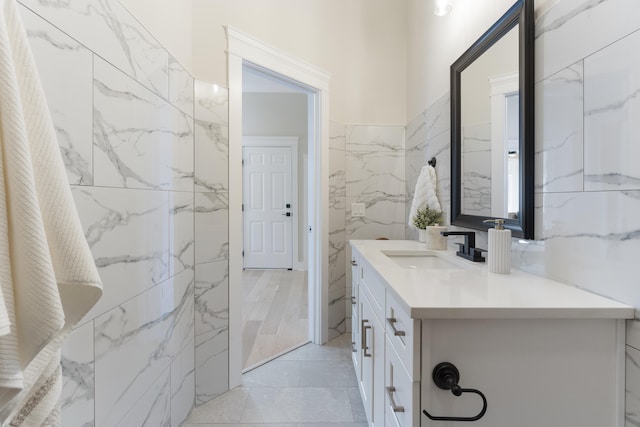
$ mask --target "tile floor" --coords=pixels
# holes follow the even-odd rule
[[[366,419],[358,389],[351,358],[349,334],[345,334],[322,346],[307,344],[243,375],[243,386],[230,391],[195,409],[184,427],[223,427],[230,426],[295,427],[311,426],[320,427],[367,427]]]

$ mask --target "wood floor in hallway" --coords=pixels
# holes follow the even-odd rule
[[[243,270],[243,368],[246,369],[258,365],[308,341],[308,296],[307,271],[273,270]]]

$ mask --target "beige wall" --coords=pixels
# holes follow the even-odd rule
[[[193,0],[193,38],[194,42],[193,71],[197,78],[222,84],[227,81],[226,58],[226,37],[222,26],[230,25],[260,40],[330,73],[331,119],[349,124],[383,124],[406,125],[406,0]]]
[[[433,2],[421,0],[407,0],[408,34],[407,68],[408,72],[407,83],[409,89],[407,93],[407,117],[409,122],[430,105],[450,90],[449,83],[450,65],[513,4],[515,0],[493,0],[489,1],[467,0],[455,0],[451,14],[440,18],[433,14]]]
[[[120,0],[121,4],[127,8],[146,28],[167,50],[170,54],[188,70],[191,71],[193,67],[193,55],[192,41],[193,34],[191,30],[193,21],[192,10],[192,2],[188,0]]]
[[[433,2],[422,0],[407,0],[407,121],[409,122],[422,112],[430,105],[450,90],[449,78],[451,64],[497,20],[514,4],[515,0],[492,0],[488,1],[470,0],[454,0],[452,13],[444,17],[438,17],[433,14]],[[535,0],[535,17],[540,16],[557,4],[559,0]]]

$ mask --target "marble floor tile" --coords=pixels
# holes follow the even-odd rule
[[[347,360],[335,361],[322,361],[306,361],[301,363],[300,370],[300,386],[315,387],[337,387],[354,386],[357,382],[352,362]]]
[[[351,406],[347,389],[343,387],[255,387],[250,389],[246,405],[240,420],[241,422],[312,422],[316,421],[327,422],[352,422]]]
[[[350,346],[350,335],[344,334],[322,346],[319,346],[311,343],[290,352],[280,357],[278,360],[351,360]]]
[[[212,421],[223,424],[238,423],[246,404],[249,393],[249,389],[240,387],[223,394],[212,400],[200,406],[195,407],[192,412],[188,422],[198,425]]]
[[[274,360],[248,372],[243,375],[243,387],[271,386],[274,387],[289,386],[297,386],[300,382],[300,368],[301,362],[293,360]]]
[[[250,427],[254,426],[267,427],[297,427],[298,424],[294,423],[257,423],[253,424],[239,423],[228,424],[220,423],[208,423],[204,424],[200,423],[195,423],[191,424],[184,424],[183,427],[227,427],[232,424],[235,427]],[[333,426],[338,427],[343,424],[330,424]]]
[[[366,426],[366,419],[356,380],[350,360],[350,335],[344,334],[321,347],[310,343],[253,370],[244,375],[242,386],[221,395],[194,409],[184,427],[243,426],[258,425],[262,427],[294,427],[301,426],[362,427]]]

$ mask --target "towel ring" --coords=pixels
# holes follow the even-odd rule
[[[435,157],[433,157],[426,163],[431,166],[435,168],[436,164],[436,162],[437,162]]]

